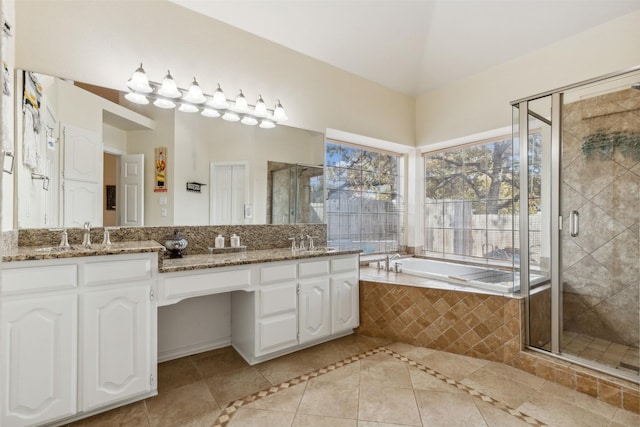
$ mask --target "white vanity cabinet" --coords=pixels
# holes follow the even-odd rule
[[[25,426],[41,424],[50,420],[73,416],[76,412],[77,350],[77,296],[72,294],[23,299],[17,298],[11,301],[2,301],[2,347],[4,363],[2,377],[2,418],[0,425],[7,426]]]
[[[251,365],[330,339],[349,334],[358,326],[359,319],[358,306],[358,254],[331,257],[324,257],[260,264],[255,275],[259,278],[254,292],[233,292],[231,300],[232,345]]]
[[[1,323],[3,366],[1,425],[7,427],[40,425],[56,421],[76,418],[114,406],[154,395],[156,388],[156,310],[152,299],[157,271],[157,253],[100,256],[4,263],[2,274]]]

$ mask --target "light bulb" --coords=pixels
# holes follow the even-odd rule
[[[188,102],[196,104],[200,104],[206,102],[206,98],[203,94],[202,90],[197,82],[195,76],[186,96],[184,95],[183,99]]]
[[[224,120],[232,122],[239,121],[240,119],[239,115],[236,113],[231,111],[227,111],[223,114],[222,119]]]
[[[127,83],[127,85],[131,90],[144,93],[151,93],[153,89],[150,87],[149,81],[143,68],[141,63],[139,68],[135,70],[134,74],[132,76]]]
[[[259,97],[257,101],[256,102],[254,110],[254,114],[259,117],[264,117],[268,116],[267,106],[263,100],[261,95],[259,95]]]
[[[219,109],[228,109],[229,105],[226,99],[226,97],[219,84],[213,95],[213,97],[207,104],[214,108]]]
[[[263,119],[260,124],[259,127],[265,129],[270,129],[275,127],[275,123],[272,121],[267,119]]]
[[[242,117],[241,122],[243,124],[251,126],[258,124],[258,120],[255,118],[251,116],[245,115],[246,116]]]
[[[163,99],[156,99],[153,104],[157,107],[167,109],[175,108],[176,104],[172,101]]]
[[[200,113],[204,116],[214,118],[220,117],[220,113],[216,110],[211,108],[204,108],[202,112]]]
[[[141,105],[145,105],[149,104],[147,97],[141,94],[130,92],[125,95],[125,99],[133,103]]]
[[[168,70],[167,74],[163,80],[161,88],[159,89],[157,93],[162,96],[169,98],[178,98],[183,95],[178,89],[176,84],[169,71]]]
[[[179,111],[189,113],[194,113],[199,111],[198,107],[195,106],[190,104],[181,104],[179,108],[178,109]]]
[[[243,95],[242,90],[240,90],[238,96],[236,97],[234,110],[241,113],[244,113],[249,111],[248,103],[245,96]]]
[[[278,100],[274,109],[273,118],[274,122],[279,122],[288,120],[288,117],[287,117],[283,107],[280,102],[280,100]]]

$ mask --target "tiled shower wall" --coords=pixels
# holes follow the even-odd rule
[[[565,221],[562,234],[563,280],[563,329],[631,346],[638,346],[640,322],[639,314],[640,266],[640,163],[616,151],[612,160],[600,160],[597,155],[587,161],[581,151],[582,140],[594,131],[640,131],[640,91],[628,89],[564,105],[563,124],[562,214]],[[580,232],[578,237],[569,237],[568,219],[571,210],[579,210]]]

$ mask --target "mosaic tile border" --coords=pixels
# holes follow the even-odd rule
[[[229,403],[222,411],[214,423],[212,427],[226,427],[240,408],[245,405],[307,381],[381,352],[389,355],[442,381],[467,393],[471,396],[489,404],[532,426],[547,426],[542,421],[527,415],[495,399],[460,382],[447,377],[439,372],[385,347],[381,346],[347,358],[327,366],[296,377]]]

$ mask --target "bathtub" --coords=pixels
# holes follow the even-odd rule
[[[515,277],[516,281],[514,283],[514,272],[455,263],[418,258],[409,257],[396,260],[391,262],[390,271],[396,271],[395,265],[398,264],[397,271],[404,273],[427,278],[444,281],[454,284],[472,287],[500,293],[510,293],[519,289],[519,279]],[[534,281],[540,281],[543,277],[533,277]]]

